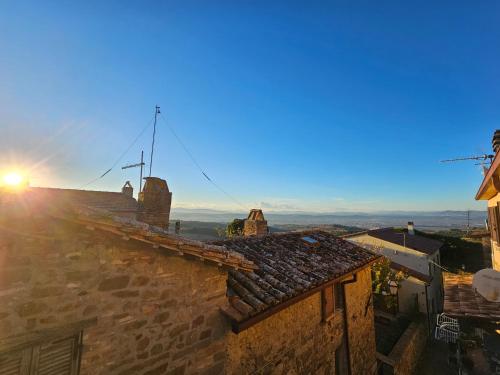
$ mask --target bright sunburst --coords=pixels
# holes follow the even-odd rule
[[[9,187],[16,188],[24,186],[26,183],[26,181],[22,174],[17,172],[9,172],[3,176],[3,185]]]

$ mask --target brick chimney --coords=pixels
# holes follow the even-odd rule
[[[414,225],[413,221],[409,221],[407,225],[408,230],[408,234],[410,235],[414,235],[415,233]]]
[[[244,230],[243,232],[244,236],[248,236],[261,235],[267,234],[269,232],[267,222],[264,217],[262,210],[258,209],[252,209],[244,223]]]
[[[126,181],[126,182],[122,188],[122,194],[126,195],[127,196],[133,197],[133,188],[130,182],[131,181]]]
[[[146,177],[143,191],[139,193],[138,200],[138,205],[137,220],[168,230],[172,195],[165,180],[155,177]]]

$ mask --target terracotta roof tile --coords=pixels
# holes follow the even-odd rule
[[[472,286],[473,274],[455,274],[443,272],[445,298],[443,311],[450,316],[464,318],[473,318],[485,320],[494,320],[498,321],[500,318],[500,303],[488,301],[478,293],[475,290]]]
[[[381,257],[353,244],[324,231],[313,231],[278,233],[261,236],[241,237],[229,240],[211,242],[220,246],[224,246],[243,255],[258,267],[253,273],[238,271],[230,271],[228,281],[228,293],[234,320],[241,321],[308,291],[327,282],[340,277]]]
[[[393,228],[384,228],[380,229],[370,230],[365,233],[371,236],[382,240],[400,245],[430,255],[432,255],[442,247],[443,243],[437,240],[432,239],[416,234],[412,235],[399,231]]]
[[[33,216],[42,214],[62,220],[72,222],[83,226],[90,230],[99,230],[114,234],[125,240],[132,239],[149,244],[154,248],[164,249],[181,255],[185,254],[213,262],[218,265],[224,265],[232,268],[250,271],[257,267],[242,255],[223,246],[219,246],[189,239],[168,233],[162,229],[124,216],[118,216],[107,210],[76,204],[68,200],[52,199],[36,190],[31,189],[20,194],[10,194],[6,193],[0,195],[0,221],[6,221],[10,218],[29,218]]]

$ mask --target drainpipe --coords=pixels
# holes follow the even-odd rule
[[[427,314],[428,332],[428,336],[430,336],[431,331],[431,327],[429,311],[428,298],[428,292],[427,287],[428,289],[428,285],[426,282],[425,286],[425,290],[426,308]]]
[[[350,356],[349,338],[348,335],[349,334],[347,314],[347,305],[345,289],[345,285],[348,284],[355,283],[357,280],[357,274],[353,274],[353,278],[349,280],[341,282],[343,293],[343,303],[344,307],[343,311],[344,331],[345,329],[344,336],[344,341],[345,345],[348,375],[352,375]]]

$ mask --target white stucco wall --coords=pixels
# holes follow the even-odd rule
[[[500,271],[500,244],[495,241],[491,240],[491,251],[492,265],[493,269]],[[488,201],[488,207],[493,207],[497,205],[500,201],[500,194],[498,194],[493,198],[489,200]]]
[[[360,246],[376,252],[409,269],[419,272],[423,274],[432,276],[432,280],[430,284],[427,288],[427,295],[429,307],[429,312],[437,313],[441,311],[443,302],[441,269],[428,261],[440,264],[440,256],[438,251],[431,256],[409,248],[373,237],[367,234],[360,234],[346,239],[359,245]],[[410,277],[402,283],[399,292],[400,311],[406,312],[412,309],[414,305],[415,295],[418,293],[419,311],[424,313],[428,312],[425,300],[425,283],[413,277]]]

